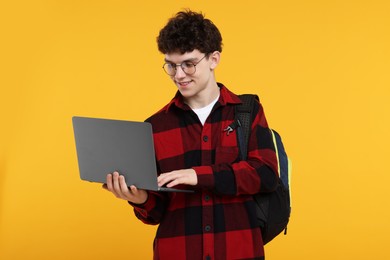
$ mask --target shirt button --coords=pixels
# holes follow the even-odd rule
[[[203,141],[206,142],[208,141],[208,136],[203,136]]]
[[[206,256],[205,259],[206,260],[211,260],[211,257],[210,256]]]
[[[209,201],[210,200],[210,196],[209,195],[205,195],[204,199],[205,201]]]
[[[206,225],[204,229],[207,233],[208,232],[211,230],[211,226],[210,225]]]

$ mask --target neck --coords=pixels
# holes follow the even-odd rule
[[[208,88],[205,89],[196,96],[192,96],[191,98],[184,99],[185,103],[192,109],[197,109],[202,108],[208,105],[217,98],[220,92],[220,90],[216,82],[214,84]]]

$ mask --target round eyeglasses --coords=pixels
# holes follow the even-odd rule
[[[162,67],[167,74],[171,76],[175,76],[177,71],[177,67],[180,66],[184,73],[188,74],[186,75],[191,75],[195,73],[196,71],[196,65],[197,65],[208,55],[206,54],[205,56],[201,58],[198,62],[195,63],[190,61],[185,61],[180,64],[170,63],[172,62],[166,62]]]

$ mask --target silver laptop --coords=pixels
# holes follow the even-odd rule
[[[107,174],[116,171],[125,176],[125,179],[128,186],[133,185],[141,189],[157,191],[186,192],[194,192],[191,190],[185,190],[163,187],[159,187],[157,183],[157,175],[152,128],[151,123],[83,117],[74,116],[72,119],[76,146],[79,170],[81,179],[92,182],[105,183]]]

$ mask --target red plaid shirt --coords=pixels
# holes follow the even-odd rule
[[[264,259],[264,252],[260,229],[256,221],[254,203],[251,195],[259,192],[272,190],[276,182],[277,172],[276,156],[265,116],[261,104],[256,103],[253,121],[249,147],[247,161],[240,161],[237,143],[236,130],[228,134],[223,130],[234,121],[234,106],[241,102],[238,97],[220,83],[220,97],[203,126],[194,112],[185,104],[179,92],[171,102],[147,120],[153,127],[156,157],[158,169],[161,173],[181,169],[193,168],[196,172],[198,179],[198,185],[183,188],[194,189],[194,193],[149,192],[148,200],[142,205],[133,205],[136,216],[146,224],[159,224],[154,244],[154,259]]]

